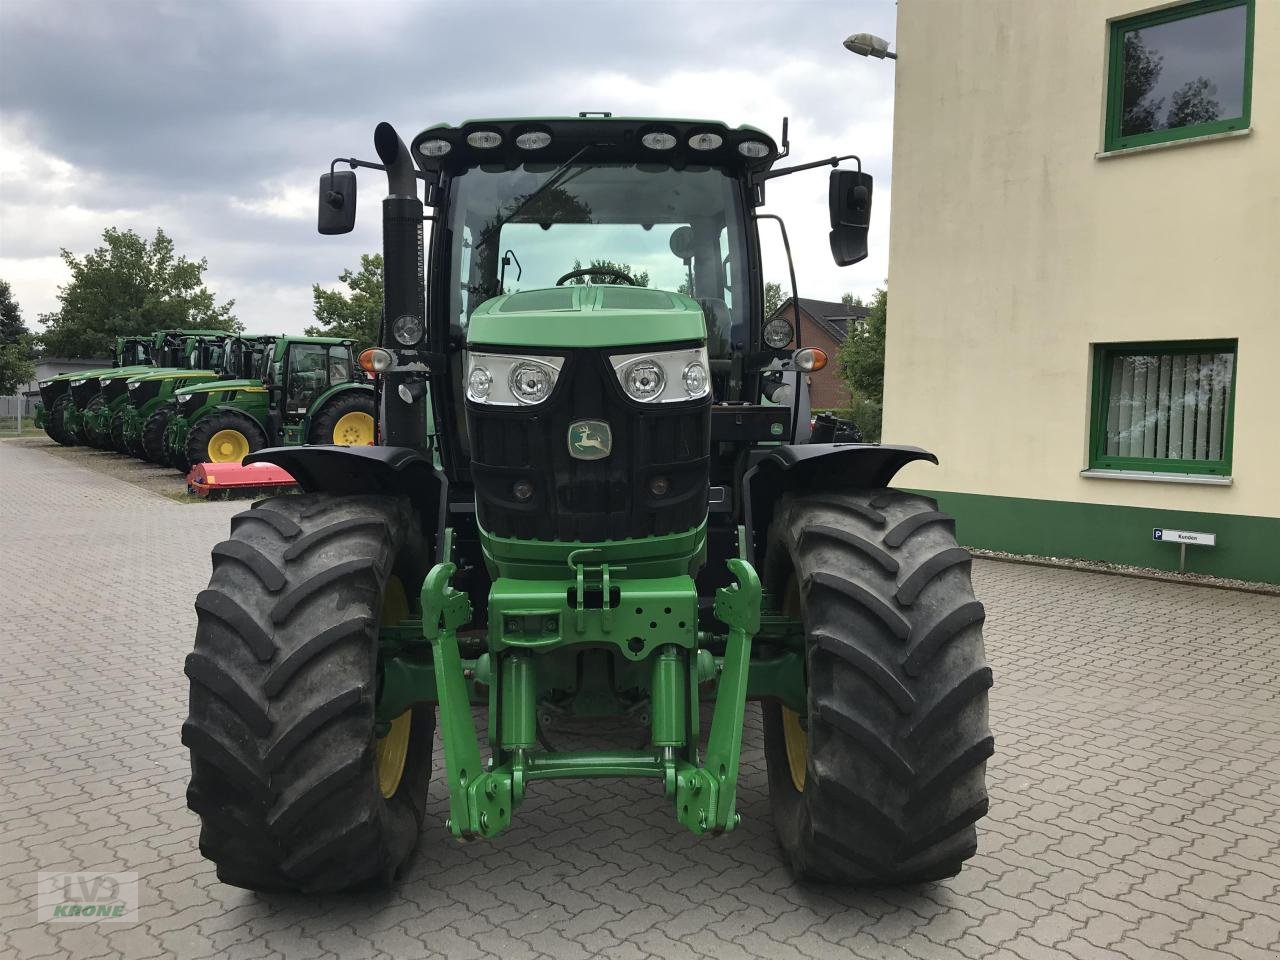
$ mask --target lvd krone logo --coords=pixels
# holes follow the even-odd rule
[[[594,420],[581,420],[570,424],[568,432],[568,448],[572,457],[583,460],[598,460],[610,456],[612,447],[612,433],[608,423]]]
[[[137,874],[83,873],[58,874],[42,873],[39,878],[39,911],[43,920],[85,920],[124,921],[131,920],[137,911]]]

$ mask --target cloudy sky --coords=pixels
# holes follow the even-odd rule
[[[10,281],[29,322],[56,306],[57,287],[68,279],[58,248],[88,253],[108,226],[130,227],[147,235],[162,226],[186,256],[209,259],[208,283],[222,299],[235,297],[237,315],[253,330],[297,332],[311,319],[311,283],[335,284],[340,270],[380,247],[376,176],[364,176],[364,213],[353,235],[325,239],[314,232],[316,181],[334,155],[374,157],[371,132],[378,121],[391,120],[407,140],[424,126],[482,116],[571,115],[581,110],[609,110],[618,115],[705,117],[777,131],[789,114],[793,162],[856,151],[876,178],[871,257],[844,270],[832,265],[826,239],[826,173],[820,170],[770,183],[768,210],[786,217],[803,296],[837,299],[845,290],[868,295],[887,275],[893,64],[852,56],[840,46],[847,33],[866,31],[894,38],[894,0],[801,0],[540,2],[371,0],[344,3],[283,0],[178,2],[5,0],[0,5],[0,277]],[[774,225],[764,222],[766,274],[785,283],[786,271]]]

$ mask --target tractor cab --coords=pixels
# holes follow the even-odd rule
[[[329,338],[300,338],[284,337],[275,339],[275,350],[263,352],[259,359],[258,375],[265,385],[271,400],[271,413],[277,424],[276,431],[282,435],[302,430],[302,422],[315,403],[335,389],[359,380],[367,380],[358,370],[353,353],[354,341]]]

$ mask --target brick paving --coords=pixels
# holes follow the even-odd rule
[[[779,859],[769,822],[758,713],[749,709],[740,797],[743,827],[724,838],[699,840],[678,829],[663,798],[644,782],[537,784],[508,835],[464,846],[445,838],[445,797],[435,791],[416,862],[392,892],[321,898],[257,895],[221,885],[197,852],[197,821],[183,806],[188,760],[178,738],[187,693],[181,665],[194,633],[193,597],[208,577],[208,550],[244,503],[180,504],[19,441],[0,443],[0,958],[149,958],[588,958],[978,958],[1275,958],[1280,942],[1280,598],[988,561],[973,564],[977,590],[988,607],[987,648],[996,677],[991,710],[998,751],[990,766],[992,813],[982,825],[979,854],[956,879],[911,890],[873,893],[795,883]],[[134,871],[141,879],[139,920],[128,925],[39,923],[35,891],[37,871]]]

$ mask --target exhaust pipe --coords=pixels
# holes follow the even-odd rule
[[[392,125],[386,122],[382,122],[377,125],[374,135],[375,150],[386,169],[389,196],[417,198],[416,174],[409,150]]]
[[[391,124],[382,121],[374,131],[374,148],[386,169],[389,193],[383,201],[384,310],[379,339],[383,346],[401,350],[411,345],[394,342],[391,331],[392,323],[398,318],[409,316],[417,318],[420,330],[425,322],[423,205],[418,195],[416,171],[409,150]],[[426,438],[424,404],[406,404],[398,398],[398,388],[406,379],[406,374],[388,374],[380,378],[380,406],[381,444],[422,447]],[[427,348],[424,339],[415,346],[419,349]]]

